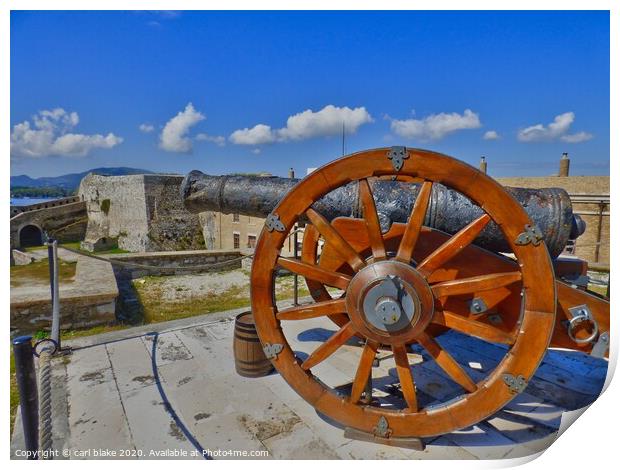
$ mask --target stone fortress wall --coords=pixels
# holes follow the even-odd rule
[[[102,176],[90,174],[83,179],[78,190],[78,195],[86,204],[88,215],[88,224],[83,247],[91,251],[96,251],[117,245],[122,249],[132,252],[160,251],[198,249],[205,248],[198,216],[185,210],[179,192],[182,176],[157,174],[120,176]]]

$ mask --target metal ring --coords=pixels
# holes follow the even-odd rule
[[[578,344],[584,344],[593,342],[598,335],[599,331],[598,324],[595,319],[589,316],[583,315],[573,317],[569,322],[568,329],[568,334],[572,341]],[[575,326],[584,321],[590,321],[593,327],[593,331],[587,338],[581,339],[574,337],[573,330]]]
[[[33,353],[36,357],[40,357],[41,353],[37,351],[37,347],[42,344],[47,343],[52,343],[54,349],[53,350],[49,355],[53,355],[59,350],[58,343],[54,340],[50,338],[43,338],[35,343],[33,347]]]

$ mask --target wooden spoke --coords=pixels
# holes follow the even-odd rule
[[[418,410],[417,397],[415,389],[414,381],[409,362],[405,345],[393,345],[392,348],[397,371],[403,395],[410,411],[417,412]]]
[[[305,371],[315,366],[326,359],[356,333],[351,322],[348,322],[339,330],[313,352],[301,365],[301,366]]]
[[[343,274],[327,270],[315,265],[308,264],[291,258],[278,257],[277,264],[281,267],[315,281],[344,290],[346,289],[352,277]]]
[[[430,198],[432,187],[432,182],[425,181],[421,186],[420,190],[416,199],[410,216],[397,253],[396,259],[400,261],[409,264],[423,223]]]
[[[469,392],[473,392],[477,390],[477,386],[469,376],[446,350],[441,347],[434,339],[425,333],[421,333],[421,335],[417,338],[419,343],[430,353],[438,364],[446,373],[449,377]]]
[[[442,282],[430,287],[435,297],[443,297],[455,295],[467,294],[494,289],[512,284],[521,280],[522,276],[520,271],[514,271],[516,272],[499,273],[483,275],[460,279]]]
[[[376,261],[385,259],[386,255],[385,246],[379,220],[372,192],[367,178],[359,181],[359,193],[360,199],[363,209],[363,214],[367,229],[374,260]]]
[[[436,324],[442,325],[463,333],[472,336],[491,342],[512,345],[515,341],[513,335],[490,325],[470,319],[449,311],[435,311],[432,322]]]
[[[371,375],[372,367],[379,344],[368,340],[362,352],[357,371],[353,382],[350,399],[351,403],[356,403],[359,401],[368,380]]]
[[[318,317],[344,313],[346,312],[346,308],[345,299],[336,299],[327,301],[319,302],[312,304],[293,307],[279,311],[276,316],[280,320],[300,320]]]
[[[483,214],[458,232],[434,251],[416,267],[427,276],[428,276],[455,256],[475,239],[488,223],[492,219],[487,214]]]
[[[345,261],[356,271],[364,267],[366,263],[355,250],[333,227],[324,217],[313,209],[309,208],[305,213],[308,218],[321,234],[325,240],[330,245],[343,256]]]

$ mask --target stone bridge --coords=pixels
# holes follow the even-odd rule
[[[86,204],[77,197],[70,197],[24,207],[11,207],[10,231],[11,235],[11,249],[17,249],[32,246],[40,246],[44,241],[44,233],[63,242],[83,240],[87,222]]]

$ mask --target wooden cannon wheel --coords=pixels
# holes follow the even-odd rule
[[[422,437],[439,435],[472,425],[492,414],[511,400],[535,372],[549,344],[555,321],[556,298],[553,270],[546,246],[528,231],[531,221],[521,206],[496,182],[472,167],[445,155],[421,150],[384,148],[357,153],[332,162],[309,175],[284,197],[269,217],[257,244],[251,278],[253,311],[259,336],[277,370],[298,393],[321,413],[346,426],[383,437]],[[502,342],[508,345],[507,353],[494,370],[477,384],[428,331],[434,323],[443,321],[442,302],[451,297],[520,284],[523,294],[521,316],[510,334],[503,333]],[[420,234],[433,183],[440,183],[463,194],[484,210],[484,214],[449,239],[418,264],[412,263],[412,255]],[[491,220],[500,227],[516,258],[515,269],[432,283],[432,274],[471,242]],[[421,179],[422,185],[394,257],[388,256],[367,178],[387,176]],[[369,258],[362,257],[312,205],[330,191],[355,180],[359,181],[365,223],[372,252]],[[350,266],[353,275],[332,271],[310,263],[280,256],[280,250],[290,230],[303,215]],[[406,350],[411,343],[419,343],[451,379],[462,387],[465,393],[433,407],[419,409],[417,391]],[[372,370],[372,364],[380,344],[391,346],[405,404],[399,409],[363,404],[360,399]],[[280,310],[276,307],[274,273],[278,266],[324,285],[344,290],[342,298],[318,301],[312,304]],[[339,330],[303,361],[296,357],[281,328],[281,321],[301,321],[309,318],[347,315]],[[314,369],[354,336],[365,339],[357,369],[351,372],[353,383],[348,397],[337,393],[312,374]],[[480,328],[463,316],[459,320],[459,331]],[[531,242],[522,243],[528,232]]]

